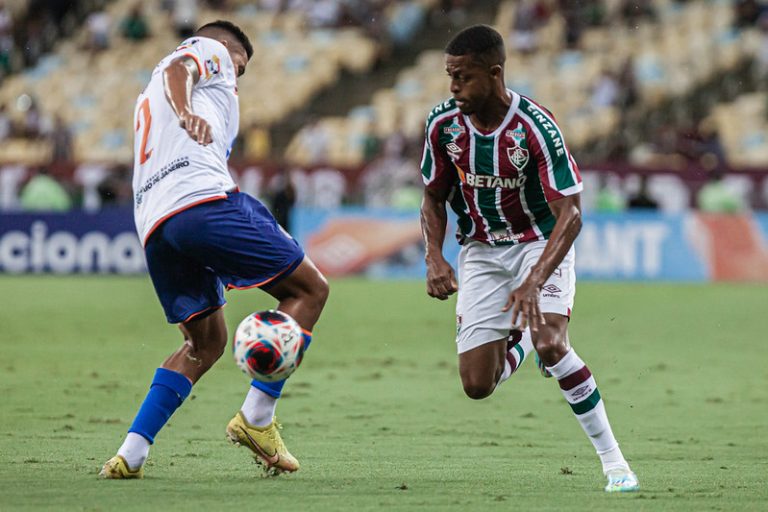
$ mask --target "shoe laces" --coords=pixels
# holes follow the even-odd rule
[[[267,433],[271,440],[276,444],[278,451],[284,451],[286,450],[281,436],[278,430],[282,430],[282,424],[279,423],[276,418],[273,420],[274,428],[269,429]]]
[[[614,470],[608,473],[609,481],[613,484],[621,484],[633,481],[634,476],[631,472],[622,470]]]

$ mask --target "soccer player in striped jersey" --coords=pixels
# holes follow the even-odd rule
[[[486,398],[516,371],[528,353],[535,348],[545,375],[554,376],[575,416],[597,451],[607,480],[606,492],[638,491],[638,480],[626,461],[613,434],[593,375],[570,345],[567,330],[575,292],[574,241],[581,228],[580,193],[583,185],[577,166],[552,115],[536,102],[504,87],[505,48],[502,37],[490,26],[478,25],[464,29],[446,45],[446,65],[452,97],[434,108],[428,116],[421,168],[425,187],[420,216],[426,249],[428,295],[443,300],[458,291],[456,311],[460,379],[467,395],[474,399]],[[458,216],[457,237],[461,245],[458,266],[458,280],[442,253],[447,221],[446,202]]]
[[[144,463],[157,434],[190,393],[192,387],[224,353],[227,343],[227,330],[222,308],[225,303],[223,289],[261,288],[279,301],[278,309],[291,315],[303,327],[305,349],[311,341],[311,331],[324,306],[329,290],[325,279],[292,237],[279,227],[271,214],[258,200],[239,191],[228,170],[227,161],[240,124],[237,78],[244,73],[254,49],[242,30],[227,20],[206,24],[159,63],[144,91],[138,97],[135,113],[134,213],[137,230],[145,249],[148,270],[168,322],[178,324],[185,341],[157,368],[148,393],[116,455],[105,463],[99,475],[111,479],[142,478]],[[285,381],[266,383],[253,380],[242,405],[225,429],[229,440],[248,447],[267,474],[297,471],[300,465],[284,445],[273,413]]]

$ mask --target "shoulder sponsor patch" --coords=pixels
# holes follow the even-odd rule
[[[454,118],[449,126],[444,126],[442,130],[444,134],[448,135],[452,138],[453,142],[467,130],[459,124],[456,118]]]
[[[221,69],[220,60],[217,55],[213,54],[211,58],[205,61],[205,78],[208,79],[214,75],[219,74]]]

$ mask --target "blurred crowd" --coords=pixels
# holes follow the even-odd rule
[[[271,203],[282,223],[289,224],[291,207],[296,204],[337,204],[350,203],[411,209],[419,206],[421,191],[419,164],[422,140],[399,133],[382,136],[371,130],[363,133],[364,162],[356,174],[354,190],[338,176],[340,171],[328,166],[326,149],[330,136],[316,120],[309,120],[302,134],[306,147],[314,148],[308,163],[311,173],[285,165],[259,191]],[[6,0],[0,0],[0,84],[3,77],[36,64],[44,53],[52,49],[57,39],[80,29],[86,30],[85,51],[98,52],[109,49],[115,33],[125,41],[140,41],[153,35],[141,1],[137,1],[122,19],[113,20],[105,8],[107,0],[30,0],[26,9],[13,11]],[[644,134],[643,143],[627,146],[619,136],[608,155],[608,160],[673,171],[695,168],[703,171],[706,183],[697,184],[690,204],[711,211],[741,211],[751,205],[724,182],[730,170],[717,124],[705,111],[682,119],[667,119]],[[199,11],[207,7],[230,12],[253,9],[276,12],[302,12],[310,28],[360,27],[371,37],[391,42],[393,51],[413,38],[423,22],[424,11],[407,7],[415,2],[332,0],[261,0],[254,2],[231,0],[158,0],[179,38],[188,37],[199,23]],[[630,26],[657,16],[652,0],[520,0],[518,13],[507,33],[508,44],[521,54],[535,52],[539,44],[536,28],[545,24],[556,8],[566,18],[565,48],[578,49],[586,28],[622,24]],[[88,204],[102,206],[131,204],[130,167],[122,163],[85,169],[78,180],[60,183],[50,169],[56,165],[41,165],[17,180],[18,207],[28,210],[63,210]],[[13,137],[50,143],[52,164],[73,161],[73,130],[58,114],[50,118],[40,111],[35,97],[22,94],[13,105],[0,104],[0,142]],[[596,182],[596,193],[589,207],[601,211],[621,211],[628,208],[658,209],[663,206],[643,173],[628,187],[617,187],[607,174]],[[589,97],[594,106],[615,106],[627,113],[638,103],[637,83],[631,58],[618,70],[603,70]],[[764,89],[768,79],[768,2],[759,0],[734,0],[734,28],[755,28],[762,34],[761,45],[753,64],[754,82]],[[235,152],[252,161],[276,160],[271,147],[269,127],[256,123],[243,127]],[[465,21],[472,3],[467,0],[440,0],[431,14],[433,23],[450,23],[457,27]],[[383,13],[394,3],[403,3],[396,20],[388,19]],[[20,121],[12,121],[9,108],[25,112]],[[622,129],[633,129],[625,124],[639,120],[622,119]],[[641,119],[634,129],[644,130]],[[319,189],[330,191],[325,195],[316,193]],[[689,0],[672,0],[683,5]]]
[[[88,32],[88,47],[96,52],[109,48],[111,28],[117,22],[121,36],[129,40],[141,40],[150,36],[149,24],[143,11],[143,2],[138,0],[130,13],[120,20],[113,20],[105,8],[109,0],[30,0],[26,2],[14,2],[21,6],[11,10],[7,0],[0,0],[0,81],[8,74],[35,65],[43,54],[51,50],[58,39],[67,36],[81,26]],[[158,0],[179,38],[188,37],[196,28],[201,10],[207,8],[225,12],[253,9],[278,13],[285,12],[303,13],[309,28],[337,28],[347,26],[360,26],[373,37],[389,36],[404,42],[413,35],[421,15],[419,8],[403,9],[395,23],[389,24],[384,12],[395,0],[350,1],[346,0],[261,0],[254,2],[231,0]],[[457,5],[465,2],[453,0]]]
[[[35,65],[44,54],[52,50],[56,41],[72,33],[105,4],[107,0],[31,0],[24,2],[11,2],[11,0],[0,0],[0,82],[7,75]],[[88,22],[88,29],[99,29],[98,18],[94,23]]]
[[[578,48],[585,29],[596,27],[609,27],[621,24],[633,27],[644,21],[654,21],[659,17],[653,0],[615,0],[607,2],[603,0],[519,0],[520,10],[510,30],[509,42],[515,50],[526,53],[534,51],[541,42],[536,39],[536,29],[545,25],[556,10],[562,14],[566,22],[565,47]],[[734,22],[736,28],[743,28],[757,25],[760,19],[768,10],[768,3],[762,0],[733,0]],[[692,0],[670,0],[675,4],[682,6]]]

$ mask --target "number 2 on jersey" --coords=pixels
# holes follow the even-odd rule
[[[141,139],[139,164],[142,165],[149,159],[152,153],[152,148],[148,152],[146,149],[147,141],[152,119],[149,107],[149,98],[145,98],[143,102],[140,104],[137,117],[136,130],[137,132],[143,124],[143,130]]]

